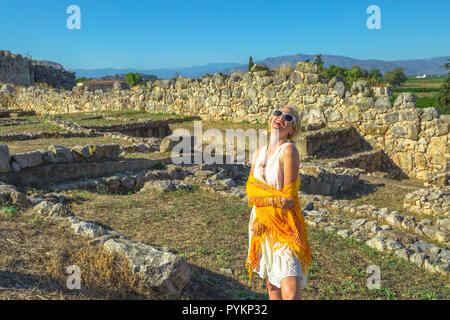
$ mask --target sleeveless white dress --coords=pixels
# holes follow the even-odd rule
[[[289,250],[285,250],[286,244],[274,252],[270,248],[267,237],[260,248],[262,252],[259,260],[259,264],[257,268],[252,270],[262,278],[268,278],[268,281],[273,285],[280,288],[280,281],[287,276],[293,276],[302,277],[300,286],[304,288],[307,284],[307,275],[303,273],[301,264],[295,256],[293,256]],[[253,176],[257,179],[262,181],[280,190],[283,190],[283,165],[281,159],[282,153],[285,147],[293,143],[284,143],[278,147],[270,157],[267,157],[267,146],[262,147],[255,163]],[[249,244],[252,236],[251,227],[255,218],[255,206],[253,206],[250,218],[249,229]]]

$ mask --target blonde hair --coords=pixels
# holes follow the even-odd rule
[[[288,135],[288,140],[291,140],[300,132],[301,128],[301,124],[298,111],[294,108],[289,106],[285,106],[278,109],[282,109],[285,108],[290,109],[291,113],[295,118],[294,123],[294,131],[292,134]],[[268,132],[270,135],[270,130],[272,119],[273,121],[274,116],[273,115],[269,118],[268,122],[269,128]]]

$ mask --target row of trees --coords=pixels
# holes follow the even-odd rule
[[[384,83],[389,84],[393,86],[399,86],[403,83],[407,81],[407,77],[403,70],[404,69],[399,68],[389,71],[384,75],[377,69],[373,69],[369,71],[361,68],[355,64],[350,70],[343,67],[339,67],[334,65],[330,65],[329,68],[325,68],[321,53],[316,56],[314,63],[318,66],[319,70],[321,76],[325,78],[330,79],[336,76],[343,78],[349,88],[354,82],[362,79],[367,80],[370,85],[376,85]]]
[[[398,68],[390,71],[383,75],[379,69],[365,70],[356,65],[350,70],[346,68],[333,65],[331,65],[327,68],[324,67],[324,64],[321,53],[315,57],[314,63],[318,66],[321,77],[329,79],[338,76],[344,79],[344,80],[349,88],[354,82],[362,79],[367,80],[370,85],[376,85],[384,83],[394,86],[399,86],[407,81],[407,77],[402,68]],[[249,56],[248,71],[251,71],[254,64],[253,57]],[[309,60],[305,61],[309,63]]]
[[[141,74],[137,73],[128,73],[126,76],[126,80],[130,87],[132,86],[144,84],[144,79],[142,79]],[[94,79],[92,78],[88,78],[83,76],[83,77],[78,78],[77,77],[76,82],[84,82],[89,81]]]
[[[83,77],[77,78],[76,81],[77,83],[82,82],[84,82],[92,80],[94,78],[88,78],[84,76]]]

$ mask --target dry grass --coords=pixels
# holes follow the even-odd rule
[[[47,262],[46,266],[47,277],[58,283],[61,288],[65,288],[67,279],[69,275],[66,271],[67,266],[75,265],[81,270],[81,279],[82,287],[79,293],[87,297],[99,297],[109,299],[151,298],[150,294],[138,288],[136,276],[131,274],[128,263],[125,259],[107,252],[99,246],[81,248],[74,252],[65,252],[62,254],[53,256],[51,260]]]
[[[144,298],[148,299],[152,298],[151,294],[135,287],[134,279],[130,274],[125,260],[102,250],[99,246],[89,245],[86,239],[76,236],[64,226],[55,221],[37,217],[30,211],[21,211],[11,216],[0,211],[0,251],[0,299],[110,299],[123,299],[128,298],[139,299]],[[69,276],[65,269],[71,265],[77,265],[81,271],[81,290],[69,290],[65,284]]]

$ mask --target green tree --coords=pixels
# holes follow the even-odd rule
[[[442,113],[446,114],[450,114],[450,62],[449,62],[444,65],[444,66],[447,70],[447,76],[442,84],[440,88],[440,90],[437,96],[437,105],[441,112]],[[448,61],[450,61],[450,60],[449,58]]]
[[[360,66],[354,65],[352,69],[346,71],[344,79],[346,83],[346,85],[350,88],[354,82],[355,82],[361,79],[367,79],[368,75],[368,71],[359,67]]]
[[[252,56],[250,56],[249,59],[248,67],[248,71],[251,71],[254,64]]]
[[[126,76],[126,80],[130,87],[133,86],[138,85],[143,83],[143,81],[140,74],[138,73],[128,73]]]
[[[88,81],[92,80],[92,78],[88,78],[83,76],[84,77],[77,78],[76,81],[77,83],[82,82]]]
[[[380,84],[383,80],[383,76],[379,69],[373,69],[369,71],[368,76],[368,81],[369,85],[375,85]]]
[[[407,81],[407,77],[402,68],[397,68],[395,69],[390,71],[385,74],[384,79],[385,82],[388,83],[393,86],[399,86],[403,83]]]
[[[328,69],[325,69],[320,73],[324,78],[331,79],[336,76],[338,76],[342,78],[345,78],[346,74],[348,71],[346,68],[340,67],[334,65],[330,65]]]
[[[322,59],[322,55],[320,54],[319,54],[315,56],[315,60],[314,63],[318,66],[319,72],[324,70],[324,66],[323,68],[324,63]]]

